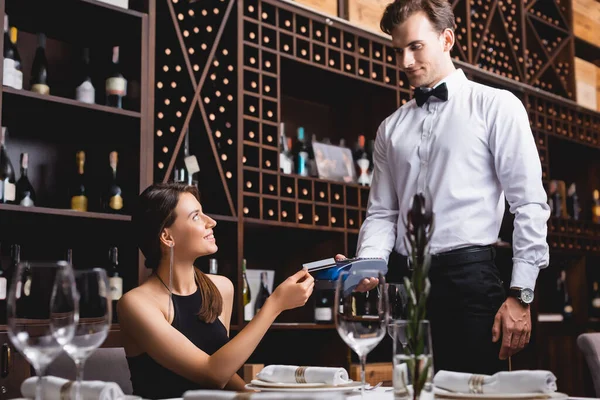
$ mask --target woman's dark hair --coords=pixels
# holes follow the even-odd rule
[[[450,29],[454,30],[455,23],[453,11],[449,0],[395,0],[386,7],[380,22],[380,29],[391,36],[394,27],[402,23],[415,13],[421,11],[425,13],[437,32],[441,33],[446,29]]]
[[[155,271],[158,267],[162,257],[160,235],[163,229],[171,226],[175,221],[177,216],[175,209],[182,193],[190,193],[199,201],[199,193],[196,187],[178,183],[156,183],[145,189],[139,196],[136,211],[132,219],[139,247],[145,258],[145,266]],[[199,270],[197,274],[202,298],[202,305],[198,314],[201,319],[209,323],[213,322],[222,313],[222,298],[220,292],[210,278]]]

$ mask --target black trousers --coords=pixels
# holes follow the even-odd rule
[[[496,343],[492,343],[492,328],[495,315],[506,298],[506,294],[497,268],[493,260],[451,266],[433,265],[430,271],[431,291],[428,299],[427,316],[431,325],[435,371],[444,370],[485,374],[490,374],[508,369],[508,361],[499,359],[501,339]]]

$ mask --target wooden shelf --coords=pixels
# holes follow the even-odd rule
[[[336,329],[335,324],[327,324],[305,323],[280,323],[276,322],[271,325],[270,330],[332,330]],[[239,331],[245,327],[246,323],[242,325],[232,325],[230,328],[231,331]]]
[[[0,204],[0,211],[20,212],[34,214],[52,215],[91,219],[121,221],[131,221],[131,216],[127,215],[92,212],[84,212],[67,209],[63,209],[40,207],[25,207],[18,205],[4,204]]]
[[[600,66],[600,47],[597,46],[579,37],[575,36],[575,56],[577,57],[596,64],[598,66]]]
[[[114,12],[120,13],[132,16],[132,17],[141,18],[147,15],[147,14],[135,10],[127,9],[110,4],[95,0],[79,0],[79,1],[93,5],[97,7],[101,7],[105,9],[110,10]]]
[[[15,26],[21,31],[36,34],[42,25],[48,37],[69,43],[84,41],[103,42],[112,42],[116,44],[124,38],[123,34],[138,34],[132,37],[139,38],[139,29],[143,20],[148,18],[147,14],[136,11],[115,6],[95,0],[62,0],[58,2],[50,2],[43,0],[6,0],[6,12],[10,18],[10,24]]]
[[[116,108],[98,104],[88,104],[72,99],[50,95],[44,95],[25,90],[20,90],[5,86],[1,90],[6,96],[4,100],[4,107],[13,107],[25,110],[29,113],[32,108],[37,108],[47,110],[48,105],[56,105],[57,107],[66,106],[88,110],[91,110],[113,115],[140,119],[142,113],[134,111]]]

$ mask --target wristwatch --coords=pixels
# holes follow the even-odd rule
[[[521,303],[523,305],[528,305],[532,303],[534,298],[534,292],[532,289],[526,288],[510,288],[509,291],[509,296],[517,298]]]

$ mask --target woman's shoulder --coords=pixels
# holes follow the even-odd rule
[[[207,274],[207,275],[219,290],[222,296],[226,295],[233,294],[234,288],[232,281],[228,278],[226,276],[213,274]]]
[[[122,296],[118,303],[119,310],[126,310],[133,307],[137,309],[143,308],[145,309],[149,307],[154,308],[159,308],[156,299],[160,294],[156,292],[155,286],[146,281],[140,285],[130,290]]]

